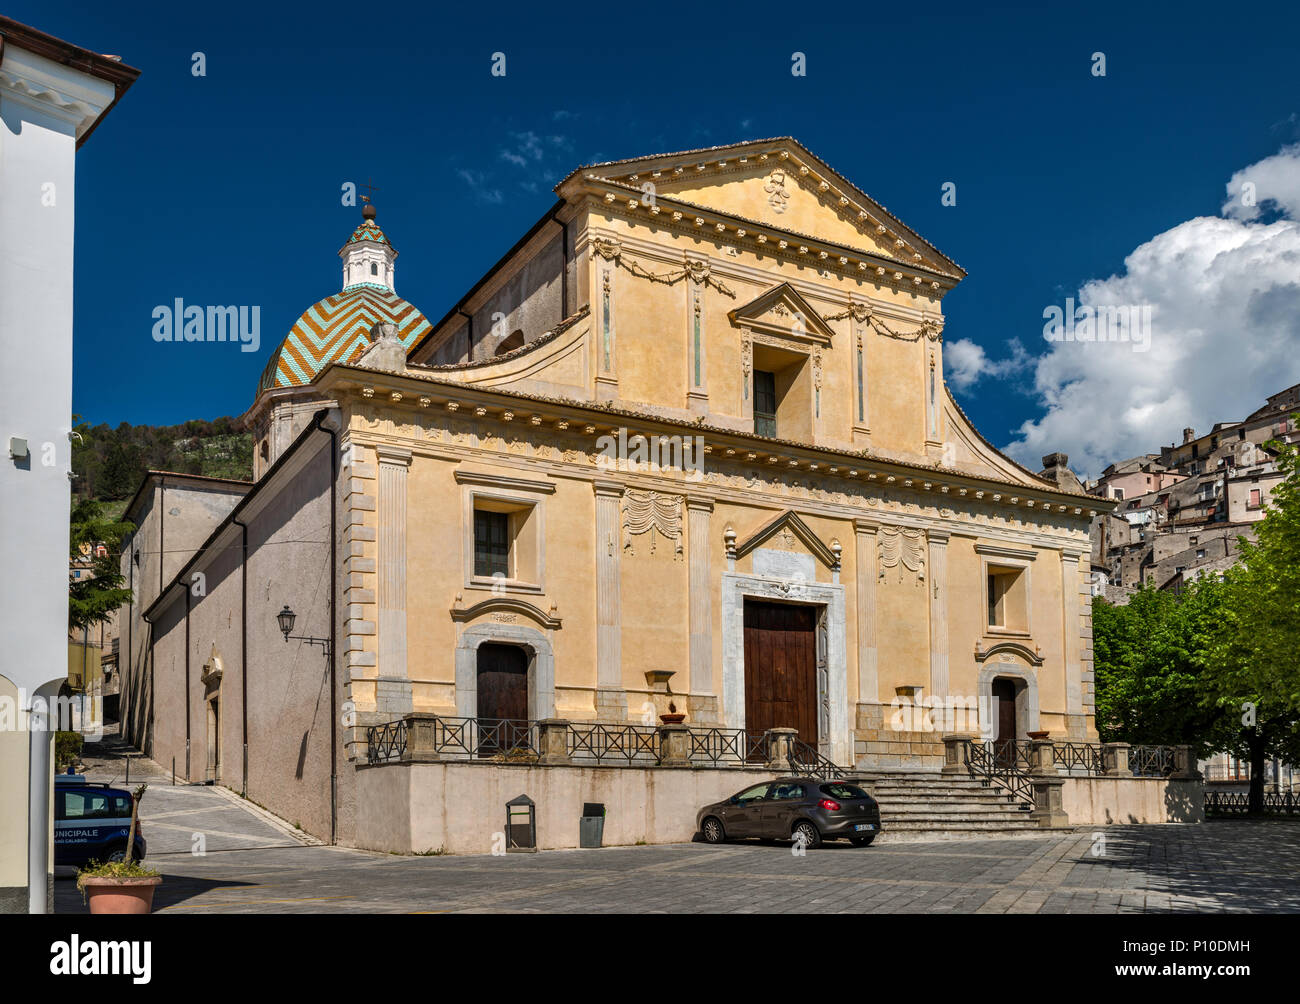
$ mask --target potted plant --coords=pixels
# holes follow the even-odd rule
[[[147,914],[151,912],[154,890],[161,881],[160,873],[133,861],[139,805],[147,786],[142,784],[133,794],[132,815],[128,833],[127,848],[121,861],[93,862],[79,871],[77,884],[89,906],[91,914]]]
[[[678,713],[673,702],[669,701],[668,712],[660,716],[662,722],[666,725],[671,725],[680,724],[685,718],[685,713]]]

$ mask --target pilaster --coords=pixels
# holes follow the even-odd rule
[[[596,571],[597,673],[596,712],[599,720],[626,720],[627,699],[623,684],[621,660],[621,587],[620,500],[625,490],[620,483],[608,481],[596,481],[593,485],[595,496]]]
[[[700,717],[701,707],[708,702],[696,702],[696,696],[714,696],[712,656],[713,652],[711,561],[711,515],[714,507],[712,500],[696,497],[687,497],[689,581],[689,692],[691,696],[691,713],[696,724],[705,724]]]
[[[378,554],[377,558],[378,674],[376,681],[376,710],[401,714],[413,710],[412,689],[407,669],[406,583],[407,579],[407,479],[412,456],[411,449],[381,445],[376,448],[378,467]]]
[[[930,638],[930,694],[937,699],[942,699],[949,695],[949,670],[947,580],[946,570],[949,533],[930,529],[927,534],[929,550]]]

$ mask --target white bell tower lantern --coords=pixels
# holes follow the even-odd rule
[[[363,221],[339,252],[342,263],[342,285],[344,290],[362,286],[378,287],[395,293],[394,281],[395,261],[398,253],[375,222],[376,210],[367,197],[363,196]]]

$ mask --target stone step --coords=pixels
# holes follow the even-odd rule
[[[888,792],[871,792],[872,797],[883,805],[901,801],[968,801],[973,804],[982,803],[1013,803],[1020,800],[1013,797],[1008,792],[992,791],[967,792],[955,791],[936,791],[932,792],[910,791],[892,791]]]
[[[967,813],[920,813],[913,815],[880,815],[880,828],[886,832],[893,830],[933,830],[937,828],[964,827],[968,830],[987,830],[991,828],[1014,828],[1020,826],[1036,830],[1037,824],[1028,813],[1013,813],[974,815]]]
[[[1071,828],[1010,827],[1000,828],[966,829],[958,827],[939,829],[911,830],[883,830],[873,843],[872,847],[897,843],[909,843],[966,840],[1034,839],[1059,836],[1063,833],[1076,832]]]
[[[972,804],[964,802],[947,800],[931,802],[919,801],[900,803],[879,803],[883,818],[891,818],[903,815],[965,813],[982,816],[1006,814],[1017,814],[1028,810],[1027,805],[1025,809],[1014,803],[991,804],[987,803]]]
[[[942,811],[888,814],[882,813],[881,820],[885,830],[896,826],[943,826],[951,824],[965,824],[975,826],[1004,825],[1015,825],[1022,821],[1027,825],[1035,825],[1029,813],[1013,810],[1008,812],[972,813],[957,811]]]

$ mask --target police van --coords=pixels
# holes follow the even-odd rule
[[[129,791],[103,783],[93,783],[78,775],[56,775],[54,839],[56,865],[84,866],[90,862],[121,861],[125,859],[132,812],[133,797]],[[140,831],[141,825],[137,819],[134,860],[144,860],[147,845]]]

